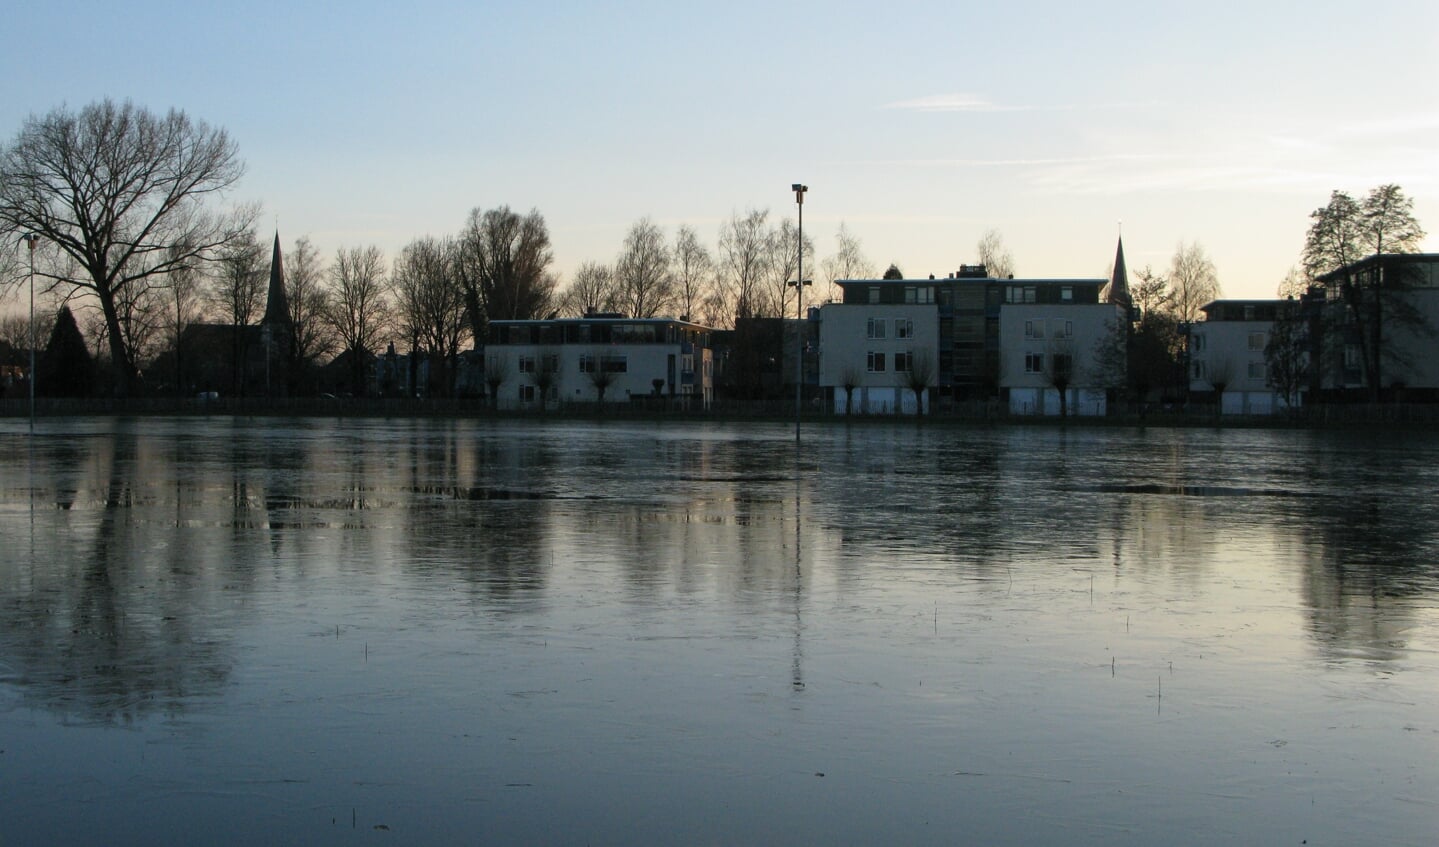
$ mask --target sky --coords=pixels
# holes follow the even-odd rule
[[[162,112],[175,107],[230,133],[247,170],[229,200],[262,204],[261,236],[308,237],[328,257],[343,247],[375,244],[392,257],[412,238],[458,233],[471,209],[505,206],[546,216],[562,285],[582,261],[612,262],[630,225],[647,216],[670,232],[689,223],[713,251],[723,221],[756,208],[777,220],[797,214],[791,183],[807,184],[803,226],[822,259],[832,251],[842,222],[878,269],[895,262],[909,277],[941,276],[976,260],[976,243],[988,229],[1001,233],[1021,277],[1098,277],[1108,274],[1121,225],[1129,268],[1164,267],[1180,243],[1198,242],[1215,263],[1225,298],[1269,298],[1299,257],[1310,215],[1338,188],[1359,195],[1384,182],[1402,185],[1426,229],[1439,231],[1439,2],[1211,2],[795,3],[555,2],[77,3],[58,0],[10,14],[0,64],[8,84],[0,105],[0,140],[12,141],[26,117],[109,98]],[[1429,235],[1423,249],[1439,253],[1439,235]]]

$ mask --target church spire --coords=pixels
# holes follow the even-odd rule
[[[1109,288],[1107,302],[1111,304],[1122,305],[1128,308],[1132,306],[1132,299],[1128,287],[1127,272],[1123,250],[1122,235],[1119,235],[1116,257],[1114,261],[1113,274]]]
[[[290,319],[286,293],[280,241],[276,230],[274,241],[266,310],[261,325],[290,324]]]

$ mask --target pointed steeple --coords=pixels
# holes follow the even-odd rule
[[[1111,304],[1122,305],[1128,308],[1132,306],[1132,299],[1128,287],[1126,267],[1121,234],[1118,240],[1117,254],[1114,261],[1113,274],[1106,301]]]
[[[261,325],[288,325],[290,321],[287,298],[285,290],[285,282],[280,242],[277,230],[274,239],[270,279],[265,313]]]

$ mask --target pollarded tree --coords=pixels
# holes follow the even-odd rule
[[[0,230],[8,234],[38,233],[52,258],[36,274],[64,295],[73,290],[95,297],[106,326],[117,394],[128,395],[136,385],[139,367],[122,324],[125,299],[177,267],[205,263],[247,231],[256,211],[248,207],[227,213],[214,213],[208,205],[233,187],[244,172],[235,143],[223,132],[174,109],[162,116],[131,104],[104,100],[73,112],[64,107],[25,121],[14,141],[0,150]]]
[[[916,414],[922,417],[925,413],[924,397],[935,382],[935,363],[929,350],[922,348],[909,354],[908,368],[903,374],[904,386],[914,393],[916,404]]]

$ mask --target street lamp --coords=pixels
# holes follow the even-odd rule
[[[21,241],[27,243],[29,255],[29,357],[29,393],[30,419],[29,424],[30,432],[33,436],[35,419],[36,375],[36,349],[37,343],[35,326],[34,252],[41,235],[32,231],[21,236]]]
[[[796,279],[788,282],[796,287],[797,299],[797,317],[799,321],[797,325],[798,346],[797,354],[796,407],[795,435],[797,444],[800,440],[800,426],[802,407],[803,381],[803,362],[805,342],[803,320],[803,286],[811,284],[811,280],[805,280],[803,272],[803,208],[804,196],[808,189],[804,184],[794,183],[791,188],[794,192],[798,209],[797,258],[797,270]]]

